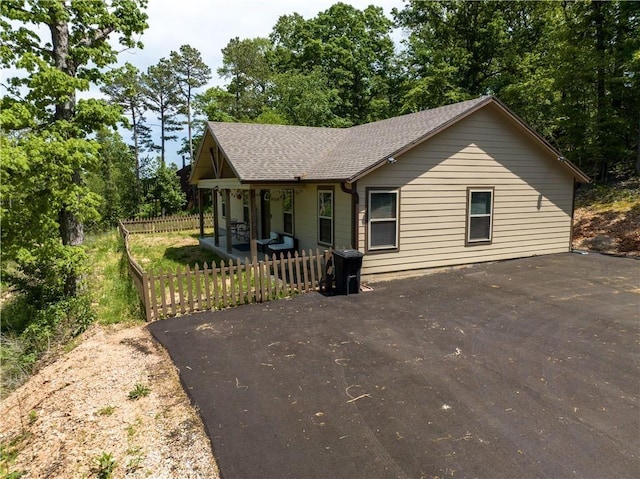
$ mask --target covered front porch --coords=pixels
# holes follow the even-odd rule
[[[231,246],[231,252],[228,251],[228,246],[227,235],[223,233],[219,237],[218,243],[217,245],[214,236],[201,236],[199,239],[199,243],[201,247],[208,249],[214,252],[224,259],[229,259],[235,262],[239,260],[245,263],[251,263],[251,257],[250,244],[248,241],[240,242],[232,237]],[[256,257],[258,261],[262,261],[265,259],[265,255],[261,252],[257,252]]]
[[[243,184],[233,177],[222,179],[205,179],[198,181],[198,197],[200,208],[200,245],[214,251],[223,257],[238,259],[261,259],[265,256],[260,251],[259,240],[271,237],[277,233],[278,238],[290,237],[297,248],[297,241],[294,237],[294,224],[293,197],[306,188],[302,185],[280,184]],[[210,204],[214,221],[208,220],[205,224],[204,213]]]

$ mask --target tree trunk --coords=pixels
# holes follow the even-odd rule
[[[636,172],[639,176],[640,174],[640,117],[638,122],[637,143],[637,149],[636,168]]]
[[[68,25],[64,19],[57,18],[56,10],[52,8],[49,26],[52,38],[52,53],[55,66],[61,71],[72,77],[76,77],[76,67],[72,58],[70,58],[69,33]],[[63,205],[59,213],[59,224],[62,243],[69,246],[80,246],[84,241],[84,232],[82,223],[67,205]],[[56,105],[54,119],[58,121],[62,120],[71,121],[75,114],[76,99],[75,90],[70,92],[67,100]],[[65,279],[65,294],[72,296],[76,294],[80,277],[72,269]],[[82,183],[80,170],[74,170],[68,180],[77,186]]]
[[[188,91],[186,101],[187,99],[187,117],[188,137],[190,156],[190,164],[193,168],[194,156],[192,136],[191,113],[191,100],[190,102],[191,94],[191,90],[189,87]]]
[[[136,210],[140,202],[140,164],[139,155],[138,120],[136,113],[136,107],[132,103],[131,108],[132,122],[133,136],[134,146],[135,168],[136,181],[135,190],[135,198]]]
[[[598,161],[598,180],[606,183],[608,175],[608,153],[605,142],[604,120],[606,96],[605,83],[605,61],[604,20],[602,0],[594,0],[591,5],[593,10],[593,17],[595,26],[596,44],[596,129],[597,150],[596,157]]]

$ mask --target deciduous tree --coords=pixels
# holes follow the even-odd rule
[[[73,247],[81,245],[84,239],[83,220],[91,213],[93,201],[84,181],[85,172],[96,165],[97,146],[89,137],[103,125],[115,125],[120,113],[102,100],[77,100],[77,91],[87,91],[91,83],[99,82],[103,77],[102,68],[116,61],[117,51],[109,41],[110,36],[117,35],[119,43],[126,48],[141,46],[136,38],[146,27],[145,0],[122,0],[86,2],[54,0],[45,1],[4,0],[0,5],[2,15],[0,60],[4,66],[16,68],[16,75],[5,80],[9,99],[3,102],[8,111],[3,111],[2,128],[8,137],[3,150],[3,169],[11,184],[10,188],[17,201],[30,201],[28,216],[41,219],[49,238],[58,236],[63,245]],[[38,236],[42,230],[25,228],[24,222],[11,210],[6,217],[10,222],[3,221],[3,233],[16,240],[18,231],[24,236]],[[66,272],[65,291],[69,296],[76,293],[78,274],[73,269]],[[34,248],[41,247],[42,243],[24,238],[19,242]],[[4,163],[12,153],[23,160]],[[59,227],[58,235],[54,234],[55,227]],[[10,211],[16,203],[11,200]],[[9,171],[22,174],[11,175]]]

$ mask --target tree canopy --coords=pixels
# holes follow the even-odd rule
[[[120,111],[103,100],[91,99],[77,101],[77,91],[87,91],[92,83],[99,83],[104,76],[103,69],[117,60],[117,51],[109,41],[110,36],[118,34],[118,43],[127,48],[141,46],[135,37],[146,28],[145,0],[115,0],[109,3],[101,2],[26,1],[6,0],[1,3],[2,25],[0,59],[3,66],[16,68],[16,75],[6,80],[7,95],[3,97],[1,124],[3,135],[2,170],[7,182],[3,187],[3,202],[10,202],[10,208],[3,209],[2,226],[3,247],[12,250],[42,248],[42,238],[58,238],[63,246],[79,246],[84,240],[83,223],[96,214],[97,196],[85,186],[86,173],[96,167],[98,148],[91,135],[104,126],[114,126],[120,118]],[[79,274],[67,268],[66,294],[75,295]],[[15,205],[20,205],[30,213],[23,216]],[[49,38],[40,38],[39,32],[49,32]]]

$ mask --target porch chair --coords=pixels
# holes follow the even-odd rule
[[[294,237],[286,235],[282,235],[282,243],[269,244],[266,248],[267,254],[271,255],[275,253],[279,256],[281,252],[285,257],[288,251],[293,255],[297,248],[297,241]]]
[[[266,253],[266,246],[273,244],[281,243],[280,236],[277,232],[271,231],[269,238],[261,239],[256,240],[257,244],[257,249],[259,252]]]

